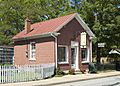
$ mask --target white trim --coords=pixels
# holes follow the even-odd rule
[[[60,64],[70,64],[67,62],[57,62]]]
[[[79,59],[78,61],[79,56],[78,58],[79,54],[78,56],[79,47],[77,45],[76,57],[76,70],[79,70]]]
[[[90,52],[90,62],[92,62],[92,40],[90,40],[90,50],[89,48]]]
[[[68,46],[66,45],[58,45],[58,47],[65,47],[66,49],[66,61],[62,62],[57,62],[60,64],[69,64],[68,59]]]
[[[89,63],[89,61],[83,61],[80,63]]]
[[[64,26],[68,23],[74,18],[76,18],[78,22],[82,25],[83,29],[88,33],[90,37],[95,37],[95,36],[88,26],[87,25],[82,19],[79,15],[78,13],[74,13],[76,14],[72,14],[74,15],[72,16],[68,19],[62,24],[57,28],[56,27],[55,32],[58,32],[61,28],[62,30],[63,25]]]
[[[37,60],[35,58],[31,58],[28,60]]]
[[[55,38],[55,57],[56,61],[55,59],[55,65],[57,69],[58,60],[57,55],[57,38],[52,32],[51,35],[52,36]]]
[[[90,61],[89,55],[90,57],[89,52],[90,54],[89,48],[84,48],[87,49],[87,60],[85,61],[80,62],[83,63],[89,63]]]
[[[78,55],[79,57],[78,53],[79,55],[78,51],[79,53],[79,43],[75,41],[71,41],[71,48],[75,48],[76,54],[76,55],[75,68],[75,70],[79,70],[79,62],[78,57],[79,59]]]
[[[36,42],[30,42],[30,56],[29,60],[36,60],[36,58],[32,58],[31,55],[32,57],[32,46],[31,45]],[[35,51],[36,53],[36,50]],[[35,56],[36,56],[36,55],[35,54]]]

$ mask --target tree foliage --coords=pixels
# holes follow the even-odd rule
[[[120,1],[118,0],[82,0],[79,13],[86,22],[88,25],[92,30],[95,34],[96,38],[96,43],[106,43],[106,45],[104,49],[103,53],[108,54],[109,50],[115,46],[118,48],[120,48],[120,8],[116,7],[119,5]],[[94,50],[96,50],[95,47]],[[97,44],[96,45],[97,47]]]
[[[96,38],[96,42],[105,42],[106,44],[106,49],[108,50],[114,46],[120,48],[120,29],[119,31],[120,25],[120,8],[117,7],[120,5],[120,1],[118,0],[0,0],[0,45],[11,45],[12,43],[12,42],[11,38],[16,34],[22,30],[23,30],[24,24],[24,20],[27,16],[28,17],[32,20],[32,24],[33,23],[40,21],[48,20],[54,18],[65,15],[75,12],[79,13],[80,15],[88,25],[95,34]]]
[[[48,8],[44,6],[44,7],[42,6],[43,2],[39,0],[21,0],[23,1],[19,0],[1,0],[0,5],[0,22],[1,20],[0,25],[0,45],[6,45],[11,44],[12,41],[11,40],[12,36],[19,32],[23,29],[24,23],[25,16],[26,18],[27,16],[31,18],[33,21],[33,22],[37,21],[41,21],[43,20],[41,16],[42,16],[47,12],[44,9]]]

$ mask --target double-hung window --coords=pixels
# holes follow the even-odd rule
[[[58,62],[61,63],[68,63],[68,47],[63,45],[59,45],[58,48]]]
[[[82,61],[87,61],[87,49],[85,48],[83,49],[81,49],[81,53]]]
[[[36,46],[35,42],[31,42],[30,45],[30,59],[28,60],[37,60],[35,59],[36,53]]]
[[[86,63],[89,62],[89,49],[87,48],[82,48],[81,51],[81,55],[82,63]]]

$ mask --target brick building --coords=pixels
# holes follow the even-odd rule
[[[73,13],[75,14],[72,14],[57,18],[46,21],[40,22],[33,24],[30,23],[32,22],[28,19],[25,20],[25,29],[13,37],[14,45],[14,52],[15,64],[23,64],[21,65],[28,64],[38,64],[51,63],[55,63],[56,67],[60,66],[61,69],[66,70],[73,68],[76,70],[80,70],[82,68],[86,69],[88,64],[88,63],[92,61],[92,39],[94,36],[94,35],[87,25],[85,23],[77,13]]]

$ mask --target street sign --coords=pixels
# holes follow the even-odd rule
[[[105,47],[105,43],[98,43],[98,47]]]

